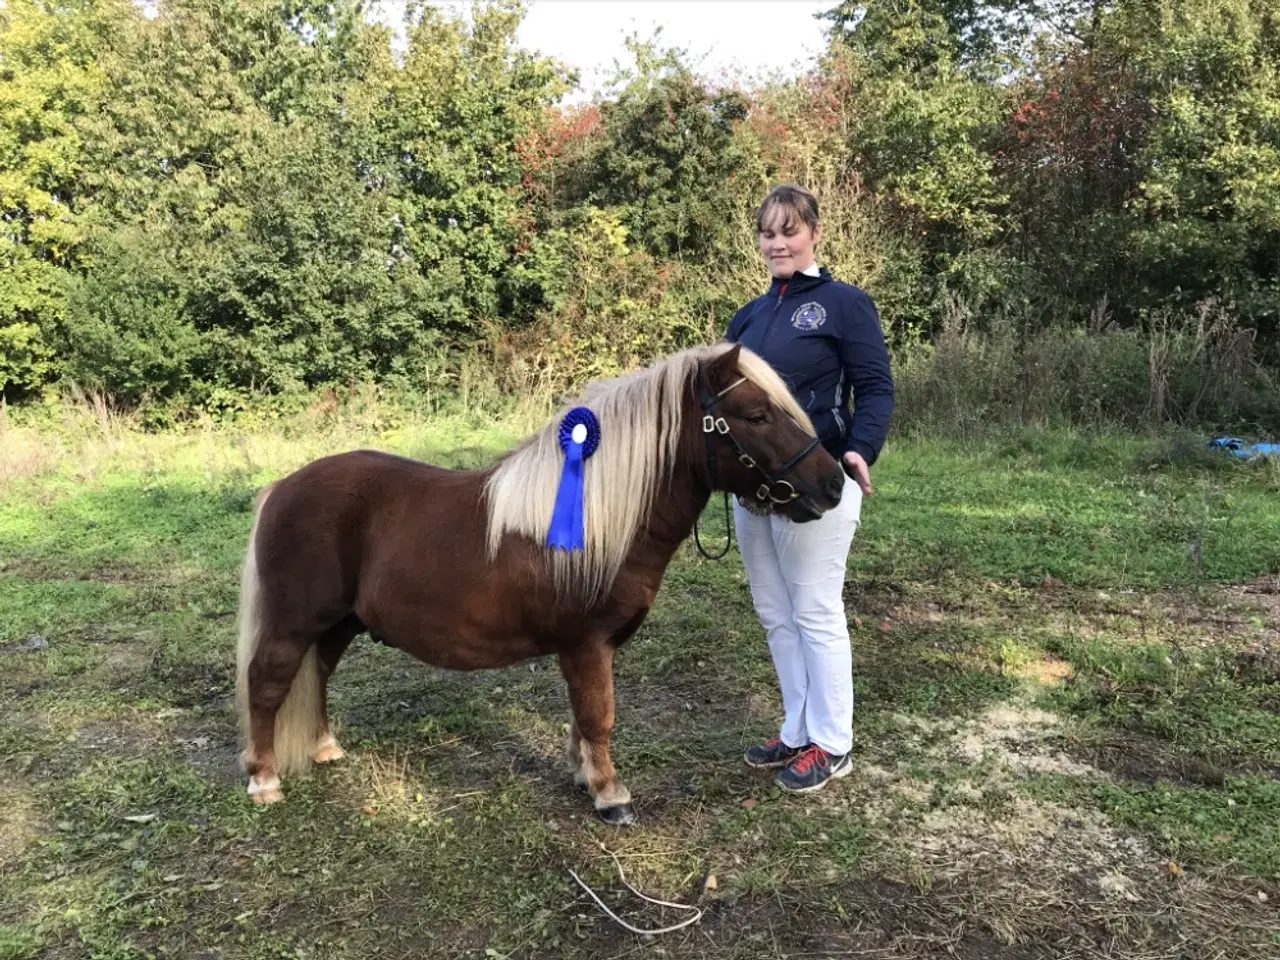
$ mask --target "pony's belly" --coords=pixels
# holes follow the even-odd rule
[[[355,608],[362,621],[382,635],[383,641],[430,665],[452,670],[476,670],[502,668],[554,651],[555,621],[540,615],[542,604],[513,585],[495,585],[488,576],[462,576],[460,585],[448,580],[437,570],[406,580],[401,567],[393,575],[369,577],[370,591],[358,600]]]
[[[502,668],[539,656],[545,653],[532,638],[508,637],[499,641],[492,638],[481,640],[458,637],[442,638],[416,638],[402,643],[383,636],[382,641],[388,645],[396,647],[429,665],[445,669],[466,671]]]

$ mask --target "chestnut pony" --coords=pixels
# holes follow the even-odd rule
[[[242,756],[252,800],[264,804],[282,799],[280,777],[343,756],[326,718],[327,682],[351,640],[362,632],[439,668],[487,670],[554,653],[567,682],[573,714],[567,754],[576,780],[590,790],[597,813],[608,823],[630,823],[636,814],[611,761],[609,743],[614,720],[613,664],[615,652],[644,622],[675,550],[688,537],[714,489],[726,491],[798,521],[813,520],[839,502],[845,474],[814,438],[811,423],[772,368],[745,348],[720,344],[682,351],[636,373],[590,385],[577,403],[591,408],[600,426],[599,448],[585,463],[583,483],[584,550],[564,551],[545,546],[564,456],[557,439],[559,416],[484,471],[454,471],[379,452],[357,451],[321,458],[263,489],[258,498],[242,575],[236,700],[247,742]]]

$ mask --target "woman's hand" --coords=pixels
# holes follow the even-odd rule
[[[870,496],[873,492],[870,480],[868,465],[861,455],[853,451],[849,451],[844,454],[843,460],[846,470],[855,479],[865,496]]]

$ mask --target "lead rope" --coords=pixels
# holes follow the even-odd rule
[[[676,924],[656,929],[643,929],[632,925],[613,912],[594,891],[571,868],[568,872],[572,877],[592,898],[601,909],[613,920],[628,931],[650,937],[673,932],[683,929],[700,920],[704,914],[704,910],[696,906],[665,901],[650,897],[638,890],[628,882],[618,857],[602,843],[598,843],[599,847],[612,858],[616,866],[621,883],[640,899],[662,907],[668,907],[692,913],[692,915]]]
[[[699,534],[699,521],[695,519],[694,534],[695,544],[700,555],[708,560],[717,561],[726,556],[732,545],[732,527],[730,518],[729,495],[728,491],[723,491],[726,531],[724,548],[719,554],[711,555],[702,545]]]

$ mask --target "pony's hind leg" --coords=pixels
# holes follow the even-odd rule
[[[267,487],[258,498],[241,575],[238,639],[236,657],[236,704],[245,745],[241,760],[249,779],[248,794],[258,804],[283,800],[279,777],[311,765],[320,726],[320,673],[315,645],[322,632],[283,623],[264,601],[272,592],[263,582],[258,562],[261,513],[275,487]]]
[[[577,756],[571,758],[577,781],[585,784],[592,796],[597,813],[607,824],[626,825],[635,821],[629,790],[617,776],[611,760],[609,747],[614,718],[613,663],[615,650],[608,638],[588,642],[578,649],[560,654],[561,667],[568,684],[575,719],[570,731],[570,748],[576,747]]]
[[[365,630],[364,624],[353,614],[333,626],[320,639],[317,644],[320,673],[320,731],[313,756],[314,762],[321,764],[335,761],[345,756],[345,752],[338,743],[331,730],[328,720],[327,700],[328,682],[339,661],[354,637]]]
[[[283,799],[279,776],[303,769],[309,764],[319,736],[320,723],[319,696],[320,688],[316,649],[311,637],[296,635],[267,635],[258,645],[248,669],[248,744],[243,757],[245,770],[249,775],[248,793],[255,803],[271,803]]]

